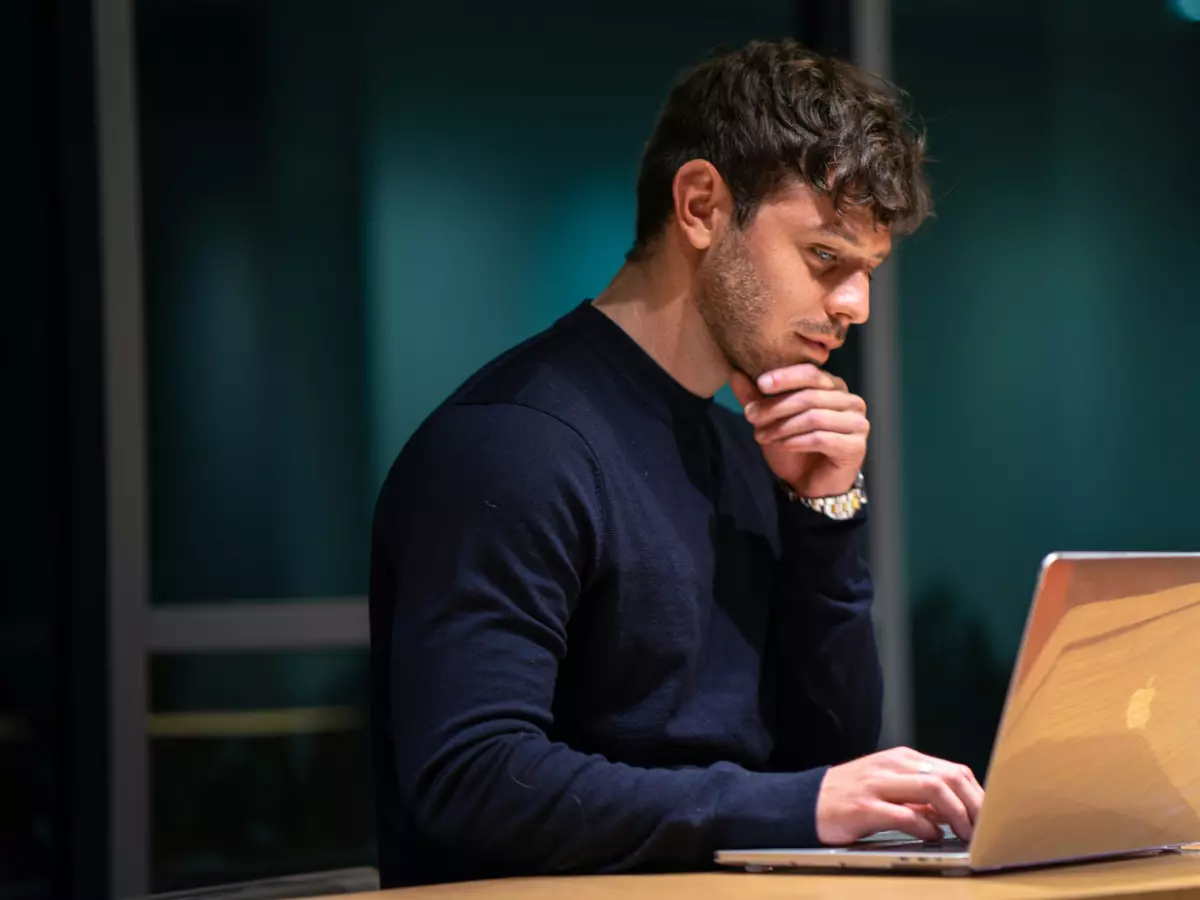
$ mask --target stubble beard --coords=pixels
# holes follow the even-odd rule
[[[697,307],[712,339],[730,366],[753,379],[785,363],[764,346],[764,329],[770,314],[770,300],[743,238],[735,229],[726,232],[706,256],[699,269],[697,277]]]

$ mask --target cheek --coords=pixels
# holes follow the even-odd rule
[[[808,319],[818,317],[822,306],[823,287],[807,266],[793,253],[790,258],[766,260],[759,270],[762,287],[767,300],[767,309],[772,320],[782,324],[798,318]]]

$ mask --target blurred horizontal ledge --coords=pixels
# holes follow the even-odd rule
[[[22,741],[28,739],[30,735],[28,725],[23,721],[16,718],[5,716],[0,716],[0,742],[17,741]]]
[[[366,719],[363,710],[353,707],[328,707],[288,708],[225,711],[205,711],[162,713],[153,714],[148,717],[148,733],[151,738],[246,738],[358,731],[365,727]]]
[[[235,651],[364,648],[369,645],[368,604],[363,596],[317,600],[253,601],[224,601],[219,603],[155,605],[149,613],[149,650],[153,653],[198,653]]]

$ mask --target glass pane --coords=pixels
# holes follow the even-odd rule
[[[372,784],[366,723],[367,659],[366,650],[155,657],[152,662],[151,765],[153,858],[152,887],[157,891],[345,867],[374,865]]]
[[[1178,15],[1179,3],[1109,0],[969,4],[940,0],[894,0],[894,74],[927,122],[939,216],[901,247],[899,276],[909,587],[919,643],[916,694],[923,748],[984,765],[1041,556],[1055,550],[1195,549],[1194,513],[1200,478],[1194,459],[1200,424],[1191,413],[1200,384],[1193,361],[1200,334],[1193,261],[1200,183],[1195,165],[1200,119],[1188,112],[1200,108],[1200,26]]]
[[[330,27],[327,4],[314,3],[137,3],[153,546],[154,602],[344,596],[363,593],[372,492],[366,457],[358,156],[353,49],[347,28]],[[338,5],[338,16],[353,20],[353,3]]]

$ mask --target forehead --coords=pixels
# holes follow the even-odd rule
[[[870,208],[865,206],[849,206],[840,214],[830,198],[820,194],[805,184],[792,182],[782,187],[761,203],[750,225],[751,229],[771,232],[773,236],[796,241],[821,241],[852,249],[858,256],[883,259],[891,250],[891,233],[886,226],[877,226]]]

